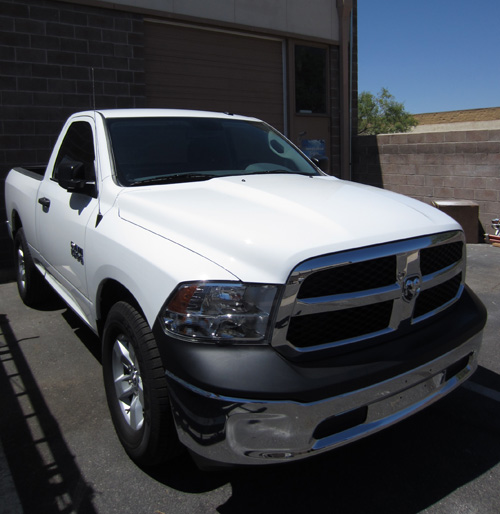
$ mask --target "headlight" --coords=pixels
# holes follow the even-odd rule
[[[167,302],[162,314],[164,330],[171,335],[192,340],[228,342],[259,342],[265,339],[267,332],[271,313],[278,287],[274,285],[265,285],[234,283],[201,283],[197,282],[179,285]]]

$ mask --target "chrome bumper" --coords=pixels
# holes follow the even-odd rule
[[[338,447],[376,432],[410,416],[446,395],[471,376],[477,366],[477,359],[483,332],[479,333],[452,351],[414,370],[365,388],[313,403],[301,403],[290,401],[254,401],[247,399],[224,397],[194,387],[167,372],[175,421],[180,441],[194,453],[209,461],[231,465],[261,465],[300,459]]]

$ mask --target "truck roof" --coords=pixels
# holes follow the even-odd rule
[[[227,113],[181,109],[166,109],[147,108],[143,109],[113,109],[97,110],[104,118],[132,118],[155,117],[186,117],[209,118],[215,118],[222,119],[227,118],[251,121],[261,121],[256,118],[249,117]],[[81,114],[92,114],[94,111],[89,111]]]

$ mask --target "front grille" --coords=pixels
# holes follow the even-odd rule
[[[288,332],[288,339],[293,346],[300,347],[307,347],[325,344],[333,340],[346,340],[377,332],[386,328],[389,324],[392,311],[392,300],[371,305],[306,316],[300,316],[292,318]]]
[[[441,284],[424,291],[418,296],[415,307],[414,314],[415,319],[425,315],[452,301],[457,295],[460,289],[462,282],[462,275],[460,274]]]
[[[357,343],[385,334],[396,332],[404,325],[419,323],[445,310],[459,298],[462,291],[465,266],[463,233],[451,232],[314,258],[298,265],[292,272],[287,283],[278,316],[272,342],[275,348],[285,354],[312,352],[334,347],[349,348],[350,344]]]
[[[456,263],[462,259],[463,249],[463,242],[456,242],[454,243],[428,248],[421,250],[420,254],[421,270],[422,275],[427,275],[438,271]]]
[[[366,261],[338,267],[316,272],[307,277],[300,287],[298,298],[307,298],[342,294],[378,288],[394,283],[396,280],[396,256],[389,256],[371,261]],[[372,271],[376,269],[376,274]]]

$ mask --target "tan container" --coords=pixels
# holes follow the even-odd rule
[[[467,243],[478,243],[479,224],[479,207],[476,202],[468,200],[441,200],[437,201],[433,201],[432,205],[454,218],[462,227],[464,231]]]

